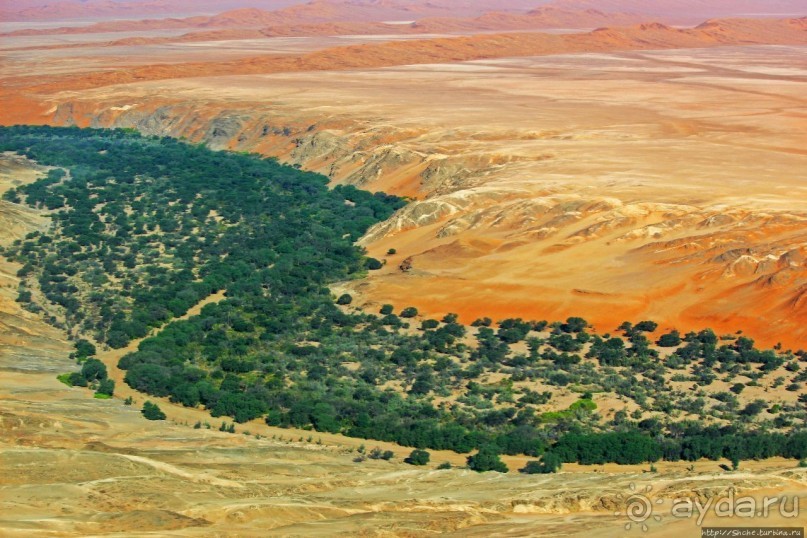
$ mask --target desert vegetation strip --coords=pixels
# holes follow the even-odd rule
[[[564,462],[622,463],[730,458],[807,457],[805,351],[759,350],[750,338],[705,330],[682,335],[674,331],[650,339],[658,327],[651,320],[620,326],[621,336],[593,334],[584,318],[574,317],[561,322],[480,319],[468,328],[450,314],[439,320],[421,320],[415,307],[384,305],[378,314],[351,309],[351,295],[332,296],[328,286],[380,267],[381,263],[364,255],[354,242],[373,224],[387,218],[405,203],[397,198],[346,187],[327,188],[327,178],[255,156],[213,151],[172,139],[141,136],[131,131],[17,126],[0,130],[0,151],[13,151],[52,168],[42,180],[7,192],[6,201],[47,209],[54,223],[48,231],[32,233],[3,252],[21,265],[19,301],[74,336],[82,370],[64,382],[93,385],[101,398],[114,392],[88,338],[118,350],[141,338],[137,348],[120,359],[126,383],[137,390],[241,422],[263,417],[268,425],[302,428],[398,443],[420,449],[480,450],[469,463],[476,470],[503,470],[498,453],[543,457],[524,472],[553,472]],[[788,395],[774,403],[746,396],[761,388]],[[179,319],[206,297],[224,292],[226,299],[204,305],[197,315]],[[607,420],[600,411],[615,411]]]

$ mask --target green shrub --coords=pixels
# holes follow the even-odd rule
[[[545,454],[540,461],[531,461],[526,464],[524,468],[518,470],[520,473],[529,474],[546,474],[555,473],[561,468],[562,464],[561,458],[550,452]]]
[[[478,453],[467,458],[467,463],[469,468],[477,472],[495,471],[504,473],[508,472],[507,466],[500,460],[498,448],[492,445],[486,445],[479,449]]]
[[[86,378],[82,374],[78,372],[69,373],[68,380],[69,385],[74,386],[84,387],[88,386],[88,382]]]
[[[428,464],[430,459],[430,455],[427,451],[419,449],[414,449],[410,454],[404,461],[409,464],[412,465],[422,466]]]
[[[380,261],[374,258],[368,258],[365,263],[365,267],[370,270],[378,270],[382,268],[384,264]]]
[[[96,395],[104,395],[109,397],[113,396],[115,384],[113,379],[106,378],[100,382],[96,391]]]
[[[89,381],[102,380],[107,379],[107,369],[103,362],[97,359],[89,358],[84,363],[82,367],[81,373],[84,378]]]
[[[405,318],[413,318],[418,315],[418,311],[417,308],[413,307],[407,307],[402,310],[400,314],[400,317]]]
[[[57,375],[57,379],[62,383],[70,387],[74,386],[73,385],[70,380],[72,373],[65,373],[63,374]]]
[[[149,401],[147,401],[143,404],[143,408],[141,412],[144,417],[149,420],[165,420],[166,416],[159,407],[159,406]]]

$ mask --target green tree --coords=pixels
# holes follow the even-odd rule
[[[109,396],[112,396],[114,392],[114,388],[115,384],[113,379],[107,378],[100,381],[99,385],[96,391],[97,394],[101,394]]]
[[[736,383],[730,387],[731,392],[738,395],[745,389],[745,384],[741,383]]]
[[[88,384],[87,379],[79,372],[71,372],[68,377],[68,382],[71,386],[75,386],[86,387]]]
[[[76,350],[75,355],[76,359],[82,360],[90,356],[95,355],[97,351],[95,346],[92,343],[85,339],[80,339],[75,342],[74,346]]]
[[[657,329],[658,325],[656,322],[647,320],[637,323],[633,328],[634,331],[647,332],[653,332]]]
[[[367,258],[365,265],[369,270],[378,270],[382,268],[384,264],[380,261],[374,258]]]
[[[99,359],[88,358],[82,367],[81,374],[86,380],[91,382],[97,380],[102,380],[108,377],[106,366]]]
[[[682,339],[679,332],[676,330],[672,330],[671,332],[661,335],[657,341],[657,345],[661,347],[676,347],[682,343]]]
[[[467,463],[469,468],[477,472],[495,471],[504,473],[508,472],[508,468],[501,460],[499,456],[498,448],[492,445],[486,445],[481,447],[477,454],[467,457]]]
[[[159,406],[149,401],[145,401],[143,405],[141,412],[144,417],[149,420],[165,420],[166,416],[159,407]]]
[[[418,315],[418,312],[417,308],[413,307],[409,307],[405,308],[401,311],[400,316],[400,317],[405,318],[413,318]]]
[[[561,468],[562,464],[561,458],[550,452],[545,454],[540,461],[531,461],[526,464],[524,468],[518,470],[520,473],[529,474],[545,474],[556,473]]]
[[[430,459],[430,455],[427,451],[420,449],[414,449],[410,454],[404,461],[409,464],[412,465],[422,466],[428,464]]]

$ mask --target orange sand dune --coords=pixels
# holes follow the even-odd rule
[[[368,22],[414,20],[426,17],[475,17],[492,10],[505,11],[505,7],[495,0],[454,0],[414,2],[379,1],[375,0],[313,0],[275,10],[259,9],[255,7],[240,7],[211,16],[202,15],[182,18],[173,18],[134,20],[138,12],[136,3],[128,5],[110,2],[101,5],[97,2],[77,4],[67,2],[4,14],[4,20],[22,20],[86,18],[102,15],[111,16],[127,16],[130,20],[103,21],[92,25],[20,30],[10,35],[44,35],[131,31],[178,28],[247,28],[342,22]],[[534,7],[530,0],[520,0],[515,2],[508,2],[507,12]],[[197,11],[204,5],[178,5],[168,12]],[[152,2],[143,6],[141,13],[160,12]],[[226,7],[226,3],[210,5],[212,9]],[[114,11],[116,6],[123,11],[117,15]]]
[[[100,32],[182,28],[186,25],[196,28],[220,27],[215,29],[188,32],[179,36],[163,37],[131,37],[100,43],[94,42],[31,46],[16,50],[49,50],[65,48],[147,45],[277,37],[367,35],[461,34],[546,29],[581,29],[608,26],[625,26],[638,23],[645,19],[639,16],[624,14],[607,14],[595,10],[571,11],[545,7],[523,14],[492,12],[473,18],[444,17],[440,18],[426,18],[406,24],[365,21],[350,21],[298,24],[281,24],[265,12],[258,10],[241,10],[211,18],[178,19],[167,19],[152,21],[118,21],[85,27],[70,27],[40,30],[22,30],[0,35],[21,36],[69,34],[77,35]],[[258,29],[268,19],[271,25]]]
[[[626,28],[602,28],[585,34],[553,35],[544,33],[483,35],[468,37],[429,39],[331,48],[300,56],[261,56],[229,62],[213,62],[150,66],[77,75],[55,76],[48,82],[40,85],[40,76],[10,78],[4,82],[11,87],[24,87],[35,92],[83,89],[151,80],[208,76],[365,68],[464,61],[507,57],[606,51],[693,48],[738,44],[807,44],[807,18],[782,20],[751,20],[739,19],[712,21],[693,29],[676,29],[658,23],[638,25]]]
[[[693,22],[703,18],[743,16],[755,15],[762,16],[788,16],[807,14],[807,6],[803,0],[670,0],[658,1],[636,0],[554,0],[551,5],[560,8],[574,10],[595,9],[607,12],[624,12],[655,16],[678,22]]]

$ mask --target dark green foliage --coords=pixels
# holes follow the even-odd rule
[[[561,330],[568,333],[578,333],[584,330],[588,327],[588,323],[585,319],[578,317],[569,317],[565,323],[560,326]]]
[[[267,284],[267,276],[284,276],[274,283],[275,294],[283,295],[301,287],[322,285],[324,274],[330,279],[343,278],[363,268],[362,254],[350,244],[370,226],[402,205],[396,198],[343,186],[327,191],[325,178],[252,156],[222,154],[169,139],[143,138],[132,132],[26,127],[12,127],[1,130],[3,150],[20,152],[44,165],[72,168],[69,182],[63,169],[53,169],[47,178],[19,189],[28,205],[46,205],[55,211],[56,232],[43,243],[28,242],[18,253],[27,257],[24,265],[34,270],[45,297],[62,308],[69,324],[86,327],[112,347],[119,348],[183,312],[208,295],[227,286],[235,294],[252,292]],[[101,290],[91,302],[76,294],[83,279]],[[108,274],[119,274],[128,293],[105,286]]]
[[[108,378],[101,380],[96,391],[97,394],[101,394],[111,396],[114,394],[114,388],[115,384],[112,379]]]
[[[339,305],[347,305],[351,304],[353,299],[351,295],[347,294],[343,294],[338,298],[336,303]]]
[[[31,303],[32,301],[32,295],[30,291],[26,290],[20,290],[18,294],[17,301],[18,302],[24,304]]]
[[[763,400],[756,400],[746,405],[740,413],[741,415],[746,416],[752,417],[757,415],[767,407],[767,403]]]
[[[654,332],[658,326],[657,322],[645,320],[647,321],[642,321],[636,324],[633,328],[634,331],[645,332]]]
[[[524,322],[521,318],[512,318],[510,319],[506,319],[499,322],[499,328],[496,335],[504,342],[510,344],[518,342],[524,339],[532,328],[532,324],[528,322]]]
[[[81,374],[87,381],[93,381],[106,379],[108,376],[106,366],[99,360],[91,358],[85,361],[82,367]]]
[[[365,263],[365,267],[370,270],[378,270],[382,268],[384,264],[380,261],[374,258],[367,258],[366,262]]]
[[[486,445],[481,447],[478,453],[468,457],[467,462],[469,468],[477,472],[495,471],[504,473],[508,472],[507,466],[501,461],[497,447],[490,445]]]
[[[400,317],[405,318],[412,318],[417,316],[418,312],[417,308],[413,307],[407,307],[402,310],[400,314]]]
[[[531,461],[526,464],[524,468],[518,470],[520,473],[529,474],[545,474],[556,473],[562,467],[562,461],[559,456],[551,452],[544,455],[540,461]]]
[[[68,383],[72,386],[87,387],[88,383],[87,379],[79,372],[70,373],[67,379]]]
[[[520,424],[511,430],[498,436],[495,441],[500,452],[506,454],[511,455],[526,454],[524,455],[537,456],[542,454],[547,447],[547,442],[543,433],[534,426],[527,424]]]
[[[624,326],[625,338],[589,335],[582,317],[551,324],[509,317],[493,329],[490,318],[476,320],[477,341],[469,344],[455,314],[422,322],[420,332],[403,329],[406,319],[418,315],[412,306],[396,316],[392,305],[384,305],[379,316],[336,307],[329,284],[363,275],[372,263],[353,243],[373,224],[391,215],[403,201],[349,187],[326,188],[327,179],[256,157],[213,152],[170,139],[144,138],[130,132],[18,127],[0,130],[0,151],[17,151],[54,168],[44,179],[14,191],[22,203],[53,209],[53,226],[45,233],[32,234],[3,252],[22,265],[20,294],[27,304],[42,291],[49,303],[25,306],[63,314],[71,331],[119,348],[160,328],[119,361],[127,384],[141,391],[242,423],[260,417],[273,426],[305,428],[398,443],[415,448],[449,449],[467,453],[484,446],[476,466],[496,468],[497,453],[600,462],[727,457],[728,446],[739,447],[738,458],[769,454],[804,458],[796,408],[785,406],[774,418],[756,404],[741,410],[729,399],[710,398],[720,419],[737,422],[743,430],[683,429],[673,422],[614,420],[614,431],[595,420],[594,403],[587,397],[554,414],[538,407],[550,401],[551,392],[533,392],[518,383],[528,381],[615,393],[667,417],[675,410],[696,413],[694,398],[666,398],[665,363],[702,386],[748,366],[753,377],[796,362],[796,356],[756,349],[751,339],[739,338],[720,348],[712,330],[687,334],[672,355],[660,361],[643,331],[656,330],[649,322]],[[69,375],[67,381],[112,390],[88,340],[77,340],[75,357],[85,361],[83,372]],[[205,306],[199,315],[176,322],[192,306],[217,292],[226,292],[222,300]],[[755,438],[753,426],[765,420],[765,427],[792,428],[794,433]],[[436,406],[432,399],[459,392],[458,402]],[[501,373],[501,382],[486,385],[486,373]],[[587,345],[599,367],[581,359]],[[788,387],[799,387],[807,378],[791,377]],[[350,305],[350,295],[343,294],[335,302]],[[392,381],[403,390],[381,389]],[[229,420],[223,431],[235,431]]]
[[[634,464],[658,461],[662,456],[660,447],[656,441],[640,433],[628,432],[614,432],[594,435],[568,434],[560,438],[551,450],[556,455],[564,462],[577,462],[583,464],[603,464],[609,462],[614,462],[622,464]]]
[[[144,417],[149,420],[165,420],[166,416],[161,410],[158,405],[154,404],[150,401],[146,401],[143,405],[141,412]]]
[[[80,339],[75,342],[74,346],[76,350],[75,353],[75,358],[81,360],[96,354],[96,347],[92,343],[85,339]]]
[[[492,320],[487,317],[483,317],[485,318],[480,318],[472,322],[471,326],[476,327],[490,327],[492,324]]]
[[[389,461],[394,457],[394,453],[389,450],[383,450],[375,446],[368,454],[368,458],[377,460],[379,459]]]
[[[404,459],[405,462],[412,465],[422,466],[428,464],[430,459],[430,455],[427,451],[420,449],[414,449],[407,458]]]
[[[670,332],[662,335],[657,341],[657,345],[661,347],[676,347],[682,343],[682,339],[679,332],[675,330]]]

